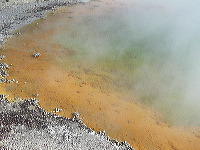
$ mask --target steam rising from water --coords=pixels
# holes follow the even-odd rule
[[[81,63],[85,63],[92,64],[97,67],[107,66],[107,72],[114,73],[118,78],[118,85],[123,86],[131,90],[134,96],[139,100],[161,111],[166,120],[174,124],[191,125],[200,125],[200,27],[200,2],[196,1],[178,1],[174,2],[169,0],[165,1],[156,1],[136,0],[134,6],[126,8],[113,9],[112,13],[86,17],[77,19],[76,24],[72,24],[71,28],[55,38],[64,46],[76,50],[80,55],[78,58]],[[128,3],[128,1],[122,1]]]

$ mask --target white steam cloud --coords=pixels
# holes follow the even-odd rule
[[[127,88],[131,89],[134,96],[138,99],[151,106],[156,108],[161,111],[166,119],[174,124],[193,125],[200,126],[200,18],[200,1],[194,0],[178,0],[174,1],[170,0],[122,0],[120,1],[127,4],[132,1],[135,4],[130,7],[124,7],[114,10],[109,14],[99,15],[94,17],[90,16],[86,18],[79,18],[78,23],[71,29],[65,32],[60,38],[63,44],[66,41],[68,48],[71,43],[73,48],[77,46],[79,50],[89,52],[84,60],[89,60],[95,63],[103,59],[109,62],[113,62],[118,66],[123,66],[117,71],[123,74],[119,79]],[[69,35],[78,35],[72,37]]]

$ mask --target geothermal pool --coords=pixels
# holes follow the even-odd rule
[[[71,50],[74,55],[63,57],[64,50],[58,54],[57,58],[60,62],[61,66],[68,70],[76,70],[81,66],[88,66],[85,68],[92,69],[95,73],[102,72],[110,76],[115,76],[115,79],[109,80],[108,78],[108,83],[113,87],[118,90],[122,89],[132,95],[138,100],[147,105],[157,109],[163,114],[165,119],[172,124],[190,125],[200,125],[200,96],[199,92],[200,86],[200,69],[198,65],[200,62],[198,57],[200,53],[199,49],[200,45],[199,40],[200,36],[200,32],[197,27],[198,22],[189,16],[194,13],[185,16],[187,12],[185,8],[169,8],[169,6],[161,7],[157,6],[149,8],[144,5],[140,6],[136,5],[130,8],[119,8],[109,12],[94,16],[92,15],[76,18],[60,33],[54,36],[51,40],[58,43],[64,47]]]
[[[57,114],[63,116],[69,117],[72,112],[78,111],[85,124],[97,131],[104,130],[112,139],[116,138],[121,141],[127,140],[134,148],[139,150],[160,149],[197,149],[199,142],[200,107],[199,100],[200,96],[198,91],[200,86],[199,63],[199,23],[194,14],[200,14],[195,6],[192,12],[186,6],[182,5],[175,7],[168,3],[144,3],[141,1],[130,2],[105,0],[101,2],[93,2],[83,5],[73,6],[69,8],[62,8],[55,12],[49,13],[46,18],[41,19],[19,30],[22,33],[14,36],[6,42],[5,48],[2,52],[6,57],[5,62],[12,65],[9,70],[10,77],[20,81],[16,84],[10,84],[4,86],[5,93],[10,95],[10,97],[16,97],[29,98],[38,93],[38,96],[40,106],[51,113],[56,107],[63,110]],[[36,59],[30,56],[39,51],[43,55]]]

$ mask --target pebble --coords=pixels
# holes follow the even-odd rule
[[[34,52],[33,57],[37,57],[36,58],[41,56],[41,53],[37,52],[38,53],[35,53]]]
[[[37,93],[35,94],[33,94],[33,96],[38,97],[40,95]]]
[[[5,58],[7,56],[3,55],[0,55],[0,60]]]
[[[62,111],[62,109],[56,108],[55,107],[55,111],[56,113]]]

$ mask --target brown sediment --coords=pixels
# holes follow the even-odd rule
[[[160,150],[176,149],[183,150],[198,150],[200,141],[199,134],[199,129],[175,127],[171,127],[160,118],[158,113],[140,104],[134,100],[134,98],[107,88],[103,90],[107,83],[101,76],[96,76],[91,70],[88,70],[87,66],[79,66],[85,72],[91,72],[89,73],[81,73],[66,70],[59,66],[59,62],[54,57],[56,56],[69,57],[77,54],[74,51],[63,47],[57,43],[50,41],[50,38],[56,34],[67,28],[67,22],[71,21],[79,15],[85,16],[98,14],[102,12],[107,12],[112,11],[109,7],[121,7],[113,1],[109,1],[103,2],[94,2],[86,5],[74,6],[70,8],[63,8],[56,12],[50,13],[47,17],[19,30],[22,34],[11,38],[6,44],[6,49],[1,53],[8,57],[4,60],[8,65],[13,64],[9,71],[11,78],[17,79],[19,82],[15,84],[3,85],[5,92],[14,97],[20,97],[24,98],[33,97],[33,94],[39,93],[40,104],[46,111],[52,111],[56,108],[60,108],[63,110],[59,114],[63,116],[69,117],[72,112],[78,111],[81,115],[81,117],[86,125],[98,131],[101,130],[105,130],[110,137],[122,141],[126,140],[137,150],[147,150],[151,149]],[[37,58],[31,57],[34,52],[39,52],[43,55]],[[89,76],[93,81],[84,80]],[[68,18],[69,19],[63,19],[64,14]],[[103,72],[102,76],[106,76]],[[115,77],[110,76],[111,79]]]

